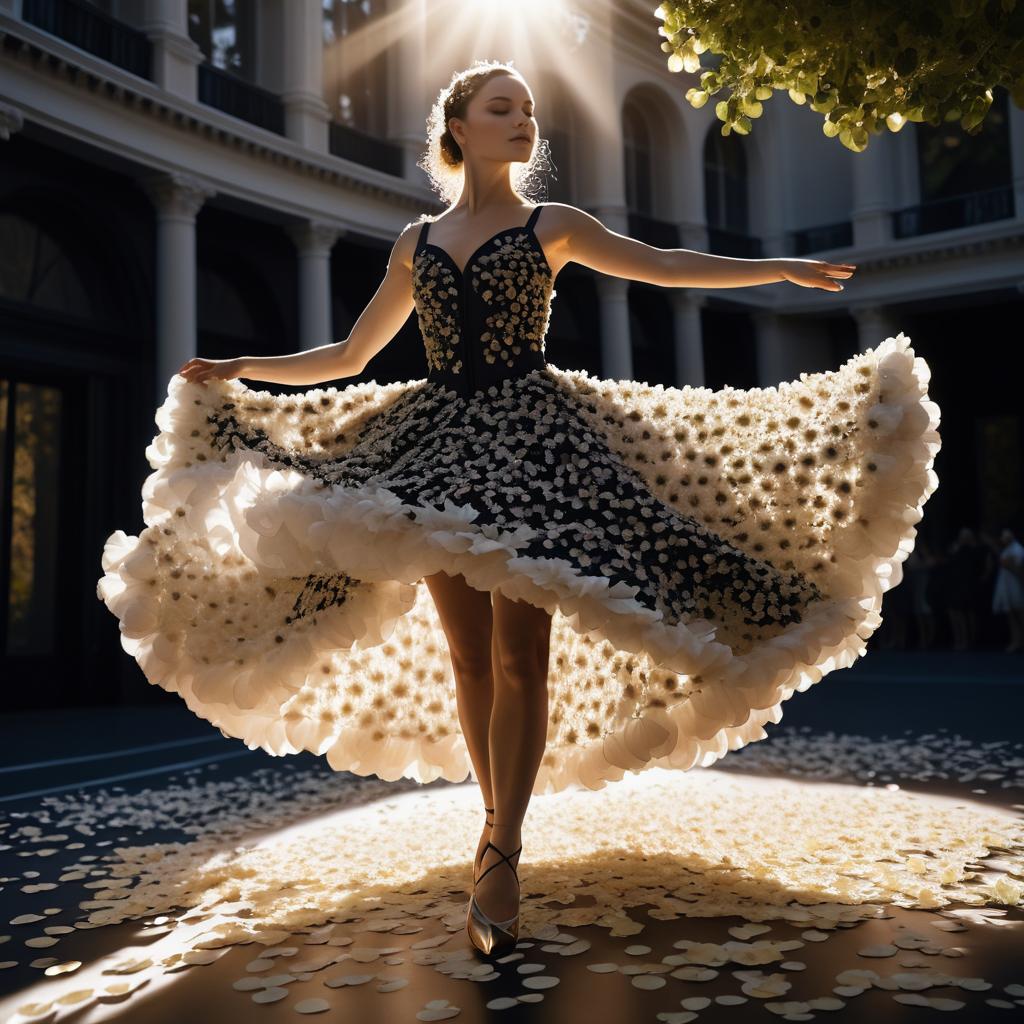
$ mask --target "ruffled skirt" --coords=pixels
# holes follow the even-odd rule
[[[464,398],[430,378],[384,385],[370,382],[277,396],[230,380],[198,385],[173,376],[147,456],[152,469],[142,493],[145,529],[136,537],[117,529],[106,542],[97,594],[119,620],[122,646],[135,657],[149,682],[179,694],[193,711],[228,735],[279,756],[304,750],[325,755],[333,769],[394,779],[462,781],[474,774],[458,719],[454,677],[446,638],[423,577],[438,572],[463,575],[472,587],[536,605],[552,614],[548,678],[549,738],[533,792],[554,792],[576,785],[597,789],[633,770],[707,766],[731,750],[762,738],[788,698],[859,657],[881,620],[882,596],[899,582],[927,499],[936,488],[939,407],[927,398],[928,368],[902,333],[830,370],[764,389],[677,388],[603,379],[549,365]]]

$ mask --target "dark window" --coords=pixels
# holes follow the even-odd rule
[[[219,69],[230,72],[249,82],[255,82],[255,20],[257,5],[249,0],[188,0],[188,29],[190,37],[200,48],[209,63]]]
[[[920,203],[978,192],[1009,184],[1012,178],[1008,120],[1007,89],[997,86],[993,91],[993,101],[979,133],[972,136],[965,133],[958,120],[935,126],[920,123],[915,125],[920,183]]]
[[[747,174],[746,159],[742,142],[734,135],[723,137],[718,126],[713,126],[707,133],[704,150],[705,213],[708,226],[743,235],[748,233]]]
[[[54,238],[47,234],[34,223],[16,214],[0,212],[0,298],[23,303],[74,316],[92,318],[95,311],[88,291],[71,259]]]
[[[650,134],[646,118],[636,106],[627,103],[623,111],[623,123],[626,199],[628,208],[632,211],[649,215],[653,215],[652,178],[652,155]]]

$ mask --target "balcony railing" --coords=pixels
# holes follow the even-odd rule
[[[143,32],[113,18],[91,5],[80,0],[23,0],[22,17],[24,21],[137,76],[152,79],[152,44]]]
[[[1006,185],[990,189],[978,191],[932,201],[893,212],[893,234],[897,239],[974,225],[1015,216],[1013,192],[1012,186]]]
[[[831,224],[797,230],[789,233],[789,247],[791,254],[795,256],[853,245],[853,229],[850,220]]]
[[[679,233],[677,225],[671,222],[663,221],[635,211],[629,211],[628,216],[628,232],[631,237],[647,244],[661,248],[679,248]]]
[[[394,143],[380,139],[370,134],[337,122],[330,122],[329,127],[329,150],[332,154],[400,178],[404,173],[402,148]]]
[[[762,258],[762,244],[760,238],[709,226],[707,230],[709,251],[713,254],[738,258]]]
[[[284,107],[279,97],[275,94],[243,80],[236,76],[209,63],[203,63],[198,66],[198,98],[200,102],[275,133],[283,135],[285,130]]]

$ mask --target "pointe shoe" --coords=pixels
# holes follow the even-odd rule
[[[473,870],[473,884],[476,885],[477,881],[477,876],[486,848],[485,847],[483,852],[474,859]],[[493,826],[493,821],[486,821],[486,815],[492,815],[494,812],[494,808],[489,808],[485,807],[485,820],[487,825]]]
[[[519,921],[519,913],[504,921],[494,921],[484,913],[477,902],[475,892],[470,897],[466,928],[471,941],[482,953],[491,954],[502,952],[514,946],[518,939]],[[484,852],[490,846],[502,857],[481,874],[477,883],[493,869],[504,862],[515,874],[518,888],[519,881],[516,868],[511,862],[511,858],[522,851],[522,846],[510,854],[506,854],[489,840]]]

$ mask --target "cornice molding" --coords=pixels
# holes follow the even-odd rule
[[[0,50],[5,60],[26,65],[82,87],[106,100],[120,103],[164,123],[209,140],[217,141],[236,153],[244,153],[310,177],[335,184],[351,193],[420,212],[429,208],[438,213],[442,208],[434,195],[403,179],[394,179],[381,172],[329,154],[312,153],[290,139],[240,121],[211,107],[192,103],[164,91],[151,81],[139,78],[44,33],[38,33],[30,26],[0,13]]]
[[[1001,232],[971,237],[958,237],[950,232],[938,232],[915,236],[911,239],[896,240],[883,250],[868,250],[857,255],[856,262],[859,270],[869,269],[878,270],[937,263],[1024,247],[1024,223],[1018,217],[990,223],[1002,226]],[[841,251],[845,254],[858,254],[852,247]],[[892,248],[902,243],[907,245],[905,249]],[[836,257],[830,254],[827,258],[831,261]],[[971,229],[954,229],[960,232]]]

